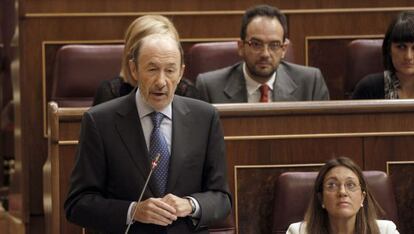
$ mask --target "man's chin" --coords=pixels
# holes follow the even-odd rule
[[[154,110],[158,111],[162,110],[169,105],[171,101],[167,98],[161,100],[157,99],[156,100],[152,99],[148,100],[147,102]]]
[[[274,71],[255,71],[252,75],[256,78],[262,80],[266,80],[271,79],[269,78],[273,75]]]

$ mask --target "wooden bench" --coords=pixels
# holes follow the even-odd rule
[[[322,163],[335,156],[348,156],[361,166],[362,170],[384,170],[394,182],[393,186],[397,202],[400,233],[406,233],[414,228],[414,214],[408,209],[414,205],[414,198],[410,195],[414,188],[414,184],[409,182],[414,179],[414,114],[414,101],[408,100],[385,101],[381,100],[365,101],[288,102],[265,104],[226,104],[216,105],[220,113],[227,147],[228,176],[234,199],[234,213],[238,233],[271,233],[274,196],[274,184],[280,174],[287,171],[316,171]],[[82,115],[88,108],[60,108],[54,103],[49,103],[49,148],[48,159],[44,167],[44,201],[47,218],[47,227],[54,233],[81,233],[81,228],[68,222],[65,218],[63,204],[67,194],[69,177],[73,166]]]

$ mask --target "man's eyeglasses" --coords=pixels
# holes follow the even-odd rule
[[[285,44],[279,41],[275,41],[267,43],[262,42],[262,41],[251,39],[252,40],[244,41],[244,43],[249,45],[249,47],[258,52],[263,50],[267,44],[268,50],[270,50],[272,52],[277,52],[281,50],[285,45]]]
[[[360,189],[360,185],[352,181],[347,182],[343,184],[340,183],[335,181],[328,181],[328,182],[324,184],[324,189],[327,191],[332,192],[336,192],[340,190],[342,185],[343,185],[346,191],[351,192],[355,192]]]

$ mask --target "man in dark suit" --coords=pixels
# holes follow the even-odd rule
[[[287,38],[287,24],[285,16],[276,8],[266,5],[260,5],[247,10],[243,17],[240,38],[238,42],[239,55],[244,59],[244,62],[218,70],[201,74],[197,78],[196,85],[203,100],[212,103],[268,102],[277,101],[329,100],[329,93],[322,75],[319,69],[297,65],[283,61],[287,48],[289,42]]]
[[[127,96],[112,100],[91,108],[83,116],[81,132],[76,161],[71,177],[71,185],[65,207],[67,218],[78,225],[107,233],[124,233],[128,223],[133,223],[129,233],[208,233],[207,226],[213,222],[224,219],[231,210],[231,202],[226,173],[225,149],[223,135],[217,111],[210,105],[204,102],[174,95],[175,89],[183,74],[183,54],[179,42],[167,35],[155,34],[146,37],[138,42],[133,51],[130,67],[133,77],[138,83],[138,89]],[[161,156],[141,202],[136,202],[150,171],[151,161],[156,155]],[[157,123],[154,116],[160,117],[161,123]]]

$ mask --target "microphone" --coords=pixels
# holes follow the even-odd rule
[[[142,199],[144,193],[146,189],[148,183],[154,170],[158,164],[160,158],[160,154],[158,153],[157,153],[155,158],[152,160],[151,165],[151,169],[149,173],[145,183],[138,200],[137,201],[137,205],[134,206],[134,208],[133,212],[132,217],[134,217],[137,211],[138,204]],[[125,231],[125,234],[127,234],[129,231],[130,227],[134,221],[132,220],[128,225]]]

